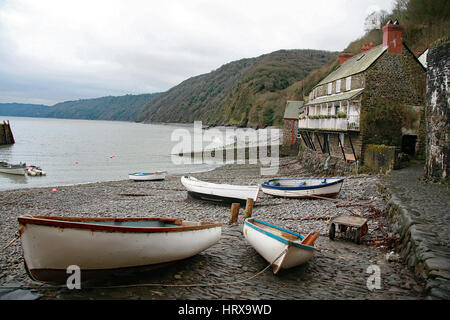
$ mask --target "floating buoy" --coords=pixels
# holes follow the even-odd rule
[[[57,193],[57,189],[55,188],[53,188],[51,192],[53,193]]]

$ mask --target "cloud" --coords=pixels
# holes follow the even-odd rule
[[[342,50],[349,42],[363,35],[363,24],[369,8],[374,8],[374,1],[282,0],[277,2],[265,0],[228,1],[218,0],[168,0],[164,1],[116,0],[98,0],[94,1],[76,0],[5,0],[0,2],[0,77],[10,85],[0,88],[0,101],[16,99],[59,101],[63,100],[135,93],[145,93],[165,91],[190,77],[209,72],[230,61],[257,56],[281,49],[318,49],[336,51]],[[383,0],[376,3],[379,8],[390,10],[392,0]],[[36,86],[43,90],[31,90]]]

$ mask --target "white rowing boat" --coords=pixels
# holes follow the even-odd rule
[[[113,270],[121,268],[138,267],[169,262],[187,258],[197,254],[218,242],[221,235],[221,224],[216,222],[191,222],[178,219],[146,218],[71,218],[39,216],[22,216],[18,218],[24,259],[26,268],[33,279],[46,282],[58,281],[61,276],[67,278],[66,270],[69,265],[77,265],[82,272]]]
[[[274,274],[278,273],[280,269],[288,269],[303,264],[312,258],[315,252],[314,243],[319,234],[315,232],[311,232],[305,237],[299,234],[254,218],[247,218],[244,223],[243,232],[245,238],[250,245],[266,260],[272,264]]]
[[[190,176],[183,176],[181,179],[181,183],[185,186],[188,191],[188,195],[194,198],[211,201],[228,203],[237,202],[243,204],[245,204],[248,198],[252,198],[255,203],[259,192],[259,185],[251,186],[237,185],[223,184],[219,184],[202,181]]]
[[[341,190],[343,183],[343,178],[286,178],[284,179],[272,179],[265,182],[261,185],[262,191],[266,194],[279,197],[296,198],[307,198],[313,196],[320,196],[329,197],[337,195]]]
[[[26,164],[12,164],[5,162],[0,162],[0,172],[9,174],[20,175],[25,175],[27,171],[27,169]]]
[[[131,173],[129,174],[129,178],[130,180],[139,181],[149,181],[164,180],[166,176],[167,172],[168,171],[155,171],[157,172],[145,173],[141,172]]]

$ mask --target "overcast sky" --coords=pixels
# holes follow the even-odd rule
[[[227,63],[244,58],[254,57],[282,49],[316,49],[334,51],[342,51],[350,42],[364,35],[364,18],[374,10],[392,11],[393,0],[191,0],[30,0],[0,0],[0,102],[42,103],[51,105],[61,101],[116,95],[149,93],[166,91],[187,78],[212,71]]]

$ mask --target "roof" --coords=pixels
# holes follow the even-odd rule
[[[428,49],[424,51],[418,58],[419,62],[426,68],[427,68],[427,61]]]
[[[320,82],[317,86],[327,83],[359,73],[364,71],[372,65],[387,49],[387,47],[383,47],[383,45],[380,45],[368,51],[359,54],[344,62],[340,67],[330,74]]]
[[[300,107],[303,106],[304,102],[305,101],[287,101],[287,102],[284,115],[284,119],[298,119],[299,115]]]
[[[309,101],[306,105],[310,105],[322,103],[344,100],[353,98],[361,93],[364,89],[365,88],[360,88],[358,89],[341,93],[337,94],[322,96],[315,99]]]

